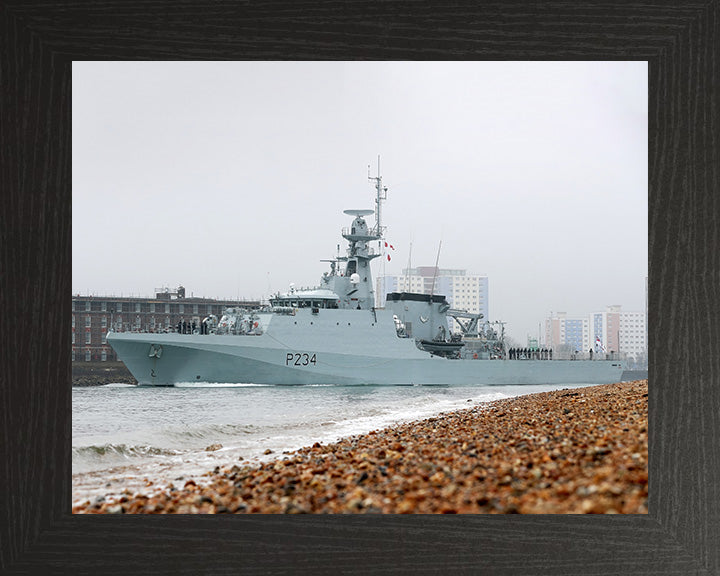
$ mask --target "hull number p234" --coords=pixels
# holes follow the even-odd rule
[[[286,366],[307,366],[312,364],[314,367],[316,364],[316,354],[310,355],[306,353],[287,353],[286,358]]]

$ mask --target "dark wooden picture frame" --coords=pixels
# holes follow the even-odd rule
[[[198,574],[389,573],[548,574],[720,574],[720,354],[717,343],[720,329],[720,282],[717,252],[720,179],[720,36],[720,2],[520,2],[516,3],[344,2],[158,2],[48,3],[7,0],[0,7],[0,315],[3,326],[0,359],[0,573],[12,574]],[[650,502],[648,515],[606,516],[264,516],[224,517],[74,516],[70,514],[71,451],[70,330],[72,183],[71,61],[165,59],[289,59],[646,60],[649,64],[649,162]]]

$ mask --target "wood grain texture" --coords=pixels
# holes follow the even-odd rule
[[[720,353],[717,346],[720,314],[718,239],[719,146],[718,111],[720,2],[545,2],[539,3],[300,1],[181,1],[22,2],[14,0],[0,4],[0,320],[3,326],[0,353],[0,563],[1,573],[136,574],[453,573],[466,574],[720,574]],[[624,59],[649,61],[650,453],[650,514],[646,516],[284,517],[73,517],[70,513],[70,454],[71,118],[71,60],[186,59]]]

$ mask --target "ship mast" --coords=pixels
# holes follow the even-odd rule
[[[368,165],[368,181],[374,181],[377,193],[376,196],[376,208],[375,213],[376,225],[374,231],[378,237],[384,238],[384,228],[381,224],[381,213],[382,201],[387,199],[387,187],[382,187],[382,178],[380,175],[380,157],[378,154],[378,168],[376,177],[370,177],[370,166]]]

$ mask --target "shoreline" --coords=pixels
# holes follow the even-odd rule
[[[230,463],[178,486],[152,487],[143,493],[124,492],[119,495],[78,503],[71,511],[77,513],[647,513],[648,475],[647,379],[532,394],[482,404],[354,436],[326,445],[317,443],[271,461],[249,466]]]
[[[88,387],[101,386],[113,383],[121,383],[137,385],[137,381],[132,375],[123,362],[119,361],[97,362],[88,362],[74,361],[71,367],[71,379],[73,387]]]

